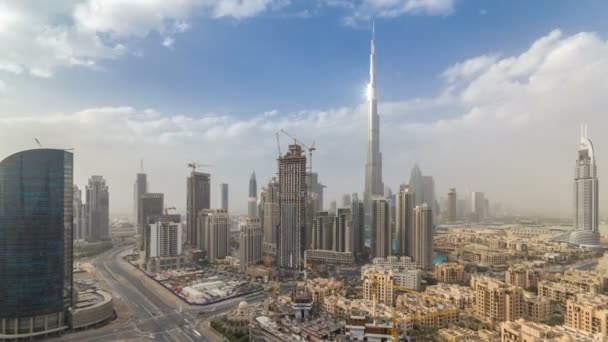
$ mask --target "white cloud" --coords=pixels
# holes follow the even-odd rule
[[[0,6],[0,71],[19,74],[25,71],[34,76],[51,77],[57,68],[68,66],[82,66],[95,67],[100,61],[116,59],[127,53],[127,47],[133,39],[146,37],[154,31],[162,37],[161,44],[167,47],[173,47],[174,35],[184,32],[190,27],[189,20],[196,16],[219,18],[227,17],[241,19],[257,15],[276,6],[285,4],[287,0],[174,0],[170,1],[158,0],[70,0],[60,1],[4,0]]]
[[[326,6],[342,8],[348,12],[344,19],[345,23],[349,25],[355,25],[362,20],[370,20],[371,18],[380,17],[392,18],[404,15],[449,15],[453,13],[455,4],[455,0],[357,0],[353,1],[337,0],[321,0]]]
[[[385,183],[395,189],[406,179],[413,164],[418,161],[425,173],[435,176],[438,197],[454,186],[462,196],[467,190],[485,191],[492,202],[500,201],[522,211],[536,213],[546,212],[568,217],[571,209],[573,168],[578,140],[578,124],[586,121],[598,155],[600,179],[608,179],[608,170],[601,161],[608,158],[608,138],[601,130],[608,125],[608,96],[608,42],[592,32],[565,36],[557,30],[535,41],[524,53],[512,55],[490,53],[453,64],[442,75],[443,85],[432,98],[409,99],[388,103],[380,99],[381,145]],[[76,181],[81,186],[91,174],[104,174],[110,183],[113,211],[130,211],[133,176],[143,157],[154,191],[165,192],[168,203],[184,209],[186,162],[195,161],[214,164],[212,183],[227,182],[231,184],[231,208],[238,212],[245,209],[248,175],[255,168],[260,185],[276,173],[277,146],[274,133],[282,128],[309,143],[316,140],[314,165],[327,187],[327,202],[342,193],[362,192],[367,134],[366,104],[357,106],[287,113],[271,110],[249,118],[243,118],[222,114],[207,114],[196,117],[129,107],[93,108],[74,113],[59,113],[41,116],[11,116],[0,118],[0,128],[5,143],[0,146],[0,155],[7,155],[17,150],[34,146],[32,137],[38,137],[45,146],[76,147]],[[283,152],[290,139],[281,136]],[[217,203],[217,193],[213,192],[212,203]]]

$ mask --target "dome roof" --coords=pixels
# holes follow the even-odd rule
[[[242,312],[243,311],[248,310],[249,306],[247,302],[245,301],[241,301],[238,306],[238,310]]]

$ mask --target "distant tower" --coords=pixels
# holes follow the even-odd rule
[[[333,250],[339,252],[353,252],[352,218],[351,212],[351,208],[340,208],[337,210],[337,214],[334,221],[333,230]]]
[[[220,199],[221,209],[228,210],[229,210],[229,185],[226,183],[221,183],[220,186]]]
[[[86,222],[85,221],[84,205],[83,204],[82,191],[74,184],[74,188],[73,207],[73,232],[75,241],[80,241],[84,240]]]
[[[316,212],[315,219],[313,225],[312,244],[311,249],[322,250],[331,250],[333,247],[333,233],[334,215],[333,215],[326,211]]]
[[[148,192],[147,175],[142,171],[141,173],[137,173],[136,178],[134,185],[134,224],[137,229],[137,234],[142,234],[141,230],[143,226],[140,221],[139,212],[139,203],[142,195]]]
[[[86,208],[88,220],[87,224],[88,232],[86,240],[91,242],[98,241],[109,238],[109,227],[110,223],[109,218],[109,194],[108,187],[105,180],[102,176],[95,175],[90,178],[86,190]]]
[[[229,234],[230,226],[230,218],[226,210],[218,209],[202,209],[197,216],[198,230],[197,236],[199,239],[196,244],[198,248],[206,252],[207,259],[210,263],[214,263],[219,259],[223,259],[230,254],[230,238]]]
[[[350,194],[343,194],[342,200],[342,204],[341,208],[348,208],[350,207],[352,202]]]
[[[594,150],[593,145],[587,134],[587,125],[581,126],[581,137],[575,171],[574,196],[574,210],[575,214],[574,219],[574,226],[575,230],[571,233],[570,242],[579,245],[587,245],[596,246],[600,244],[600,239],[598,227],[598,185],[597,170]]]
[[[482,222],[485,218],[485,211],[486,205],[485,196],[483,192],[471,192],[470,202],[471,204],[471,220],[474,222]]]
[[[352,223],[353,247],[353,251],[355,255],[363,253],[365,249],[365,242],[364,219],[365,221],[364,212],[364,203],[359,200],[357,196],[352,196],[351,212],[352,218]]]
[[[331,214],[336,215],[337,213],[337,202],[336,200],[332,200],[330,203],[330,208],[329,210]]]
[[[240,237],[239,249],[240,263],[240,271],[244,273],[246,272],[249,266],[254,265],[262,260],[262,245],[263,237],[262,228],[260,225],[260,219],[250,217],[243,219],[245,220],[239,223]]]
[[[198,232],[198,214],[201,210],[210,208],[210,174],[192,171],[190,177],[187,178],[187,232],[186,241],[189,246],[196,246],[199,239]]]
[[[304,249],[307,244],[305,235],[306,225],[306,198],[307,194],[306,181],[306,157],[303,153],[301,145],[293,144],[289,146],[289,151],[278,159],[279,173],[279,200],[280,224],[278,246],[278,265],[280,268],[295,269],[300,269],[303,262],[303,255]]]
[[[264,214],[263,226],[264,242],[271,244],[276,244],[278,231],[277,230],[280,222],[279,207],[279,184],[276,178],[274,176],[265,189]]]
[[[149,225],[154,222],[150,219],[155,219],[163,215],[164,211],[164,195],[161,193],[145,193],[140,198],[139,209],[140,211],[139,215],[141,222],[141,229],[142,233],[140,239],[140,250],[145,250],[146,245],[149,244],[150,239],[149,232]]]
[[[371,49],[370,60],[370,78],[367,91],[368,111],[368,141],[367,160],[365,174],[365,185],[364,198],[366,223],[366,227],[371,227],[372,213],[372,201],[378,196],[382,197],[384,188],[382,177],[382,155],[380,151],[379,136],[380,136],[379,125],[379,116],[377,112],[377,94],[376,87],[375,56],[374,30],[372,29]]]
[[[256,218],[257,216],[257,184],[255,172],[252,172],[249,182],[249,186],[248,209],[248,217],[252,218]]]
[[[414,208],[414,232],[413,236],[414,242],[414,250],[413,255],[415,260],[422,269],[431,269],[433,265],[432,263],[433,247],[433,214],[431,208],[425,203]]]
[[[450,188],[448,193],[447,214],[447,222],[449,223],[453,223],[457,221],[457,196],[456,189],[454,188]]]
[[[311,192],[309,195],[311,198],[312,205],[311,212],[315,213],[323,210],[324,206],[324,200],[323,196],[325,185],[319,183],[319,177],[318,173],[314,172],[312,173],[308,172],[306,176],[306,189]],[[312,182],[312,185],[309,183]]]
[[[424,194],[424,182],[421,170],[417,164],[415,164],[410,174],[409,185],[410,190],[413,191],[416,196],[415,201],[415,206],[425,203]]]
[[[383,199],[374,199],[372,206],[372,228],[371,235],[372,239],[371,244],[372,254],[372,258],[379,257],[386,257],[392,255],[391,251],[392,247],[391,216],[391,208],[390,201]]]
[[[399,256],[413,256],[413,246],[414,242],[413,233],[414,233],[413,228],[414,221],[413,217],[414,213],[415,193],[407,185],[396,195],[396,204],[395,208],[396,212],[396,225],[397,247],[396,254]]]

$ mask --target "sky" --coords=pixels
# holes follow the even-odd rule
[[[259,188],[276,173],[277,143],[274,133],[283,128],[307,144],[316,143],[313,165],[326,187],[326,205],[344,193],[363,192],[367,140],[367,117],[364,92],[369,75],[369,55],[372,19],[376,29],[377,78],[384,183],[395,190],[408,179],[411,168],[417,163],[425,174],[434,177],[438,199],[454,186],[461,198],[471,191],[483,191],[490,200],[515,213],[569,217],[572,213],[574,167],[581,123],[586,123],[596,150],[600,183],[600,212],[604,212],[602,179],[608,179],[608,166],[602,167],[608,139],[603,131],[608,125],[608,23],[605,19],[608,3],[561,1],[356,0],[0,0],[0,159],[19,151],[36,147],[35,136],[47,148],[75,148],[75,183],[82,189],[91,175],[103,175],[109,184],[111,215],[129,215],[133,206],[133,184],[142,159],[152,191],[165,193],[165,204],[185,211],[187,163],[212,164],[212,206],[219,206],[219,183],[229,183],[231,212],[246,213],[248,177],[255,169]],[[281,147],[285,152],[290,139],[281,135]]]

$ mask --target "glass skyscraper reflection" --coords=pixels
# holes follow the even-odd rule
[[[25,338],[60,331],[67,327],[67,314],[72,305],[72,253],[73,235],[72,231],[73,199],[73,154],[63,150],[51,149],[34,149],[13,154],[0,162],[0,340],[6,338]]]

